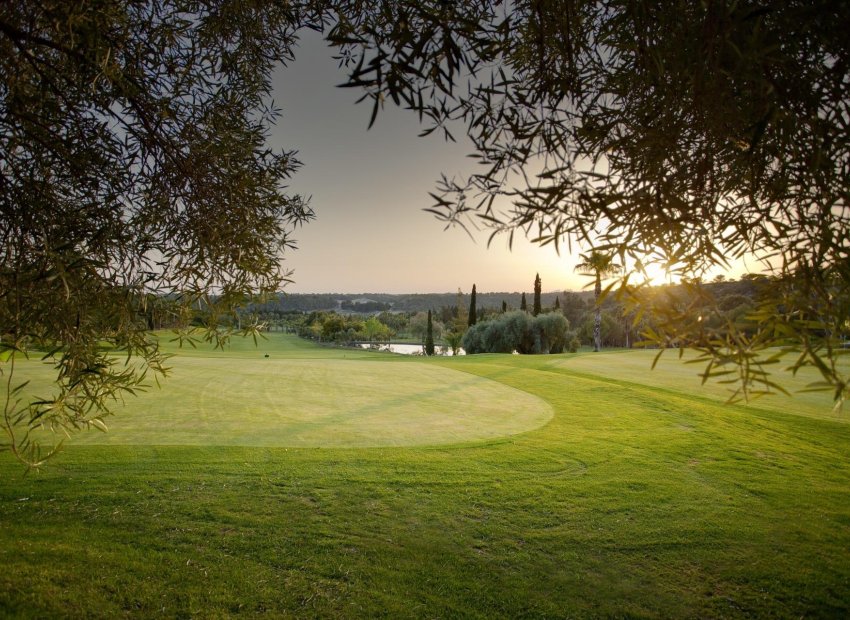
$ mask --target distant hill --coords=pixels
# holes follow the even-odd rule
[[[308,312],[326,310],[349,312],[371,313],[386,310],[394,312],[414,312],[432,310],[455,306],[459,300],[456,292],[452,293],[398,294],[374,293],[340,294],[334,293],[310,294],[281,294],[276,298],[265,303],[252,305],[252,310],[258,312]],[[518,309],[521,304],[521,292],[496,292],[486,293],[478,292],[476,296],[477,308],[500,309],[503,301],[512,309]],[[554,307],[555,296],[560,296],[563,304],[563,292],[548,292],[541,295],[542,307]],[[592,298],[592,291],[583,291],[575,293],[583,298]],[[471,296],[467,293],[462,295],[462,303],[468,307]],[[526,292],[527,304],[531,305],[533,297],[531,290]]]
[[[458,301],[457,292],[442,293],[406,294],[369,293],[344,294],[340,293],[280,294],[275,298],[263,304],[253,304],[249,309],[254,312],[269,312],[288,313],[292,312],[335,311],[342,313],[372,314],[383,311],[400,312],[439,311],[442,307],[454,307]],[[522,292],[477,292],[476,303],[478,309],[501,309],[503,300],[510,309],[520,309]],[[755,289],[754,280],[750,278],[736,281],[714,282],[704,284],[718,296],[740,296],[752,299]],[[592,290],[548,292],[541,294],[542,308],[550,308],[554,306],[556,296],[560,296],[560,304],[564,306],[565,294],[578,296],[582,301],[592,300],[594,295]],[[529,309],[533,302],[533,291],[525,291]],[[467,293],[462,295],[462,303],[468,308],[471,296]]]

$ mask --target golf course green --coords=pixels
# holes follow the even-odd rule
[[[179,349],[162,334],[165,348],[176,354],[168,363],[171,371],[157,389],[150,389],[130,398],[119,408],[120,414],[106,420],[113,432],[84,433],[72,438],[75,445],[220,445],[280,447],[367,447],[445,444],[498,438],[540,427],[551,419],[554,411],[542,398],[477,375],[423,362],[421,358],[392,357],[396,363],[388,363],[384,354],[314,347],[304,350],[296,339],[274,334],[254,346],[253,340],[238,341],[221,352],[206,345]],[[19,364],[16,371],[25,379],[32,379],[28,392],[35,397],[49,391],[52,367],[36,358]]]
[[[92,430],[75,435],[42,471],[28,473],[6,452],[0,454],[0,617],[329,617],[334,618],[847,617],[850,605],[850,415],[832,410],[828,393],[805,393],[730,405],[725,385],[700,385],[700,366],[683,364],[670,354],[651,372],[653,351],[629,351],[542,356],[480,355],[455,358],[413,358],[384,353],[325,348],[286,335],[273,334],[258,343],[237,341],[223,350],[166,347],[175,353],[172,374],[161,385],[117,407],[106,434]],[[36,391],[49,380],[49,369],[34,359],[18,367]],[[786,381],[795,390],[815,378],[803,376]]]

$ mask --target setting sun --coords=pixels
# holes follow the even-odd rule
[[[662,265],[654,263],[648,264],[640,264],[635,266],[631,273],[635,281],[641,283],[646,282],[653,286],[657,286],[672,283],[672,277]]]

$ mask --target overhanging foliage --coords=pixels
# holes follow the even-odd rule
[[[275,152],[265,145],[269,124],[277,113],[269,104],[270,73],[279,61],[290,59],[297,29],[305,25],[291,7],[279,2],[260,7],[222,1],[154,0],[146,2],[11,2],[0,7],[0,317],[0,353],[11,362],[3,368],[7,385],[2,422],[7,445],[23,461],[35,465],[45,458],[32,433],[47,427],[60,437],[81,427],[102,426],[111,401],[140,388],[147,372],[165,373],[164,359],[148,329],[159,323],[185,326],[193,316],[205,329],[205,338],[220,340],[219,318],[251,296],[277,291],[287,275],[280,265],[280,252],[291,243],[291,228],[312,216],[303,199],[285,193],[286,181],[299,166],[293,152]],[[57,366],[58,391],[32,403],[14,383],[14,358],[34,354]]]
[[[765,369],[787,354],[795,357],[790,366],[815,365],[838,403],[849,395],[847,372],[837,363],[850,328],[850,257],[848,191],[850,182],[850,40],[846,34],[850,4],[826,0],[771,3],[756,0],[667,3],[644,0],[524,0],[516,2],[433,2],[340,3],[340,19],[329,35],[350,67],[349,85],[366,89],[375,113],[388,101],[413,109],[427,124],[425,132],[466,132],[480,170],[466,179],[442,178],[432,211],[447,223],[490,227],[495,234],[525,234],[542,244],[591,247],[636,268],[612,287],[640,313],[653,312],[662,328],[648,336],[657,345],[692,346],[703,352],[707,377],[738,368],[742,394],[775,389]],[[708,272],[744,256],[770,273],[760,304],[745,330],[733,323],[709,330],[692,316],[653,304],[639,278],[642,266],[658,263],[693,286]]]

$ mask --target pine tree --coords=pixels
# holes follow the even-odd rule
[[[527,303],[525,294],[523,291],[521,299],[520,310],[525,311],[527,311]]]
[[[534,285],[533,316],[537,316],[541,313],[542,309],[541,302],[541,292],[542,284],[541,279],[538,272],[535,278]]]
[[[425,351],[426,355],[430,356],[434,355],[435,349],[433,334],[432,315],[430,308],[428,311],[427,318],[426,336],[425,343]]]
[[[471,327],[476,324],[477,320],[476,297],[476,286],[477,285],[473,284],[469,309],[468,318],[468,327]]]

